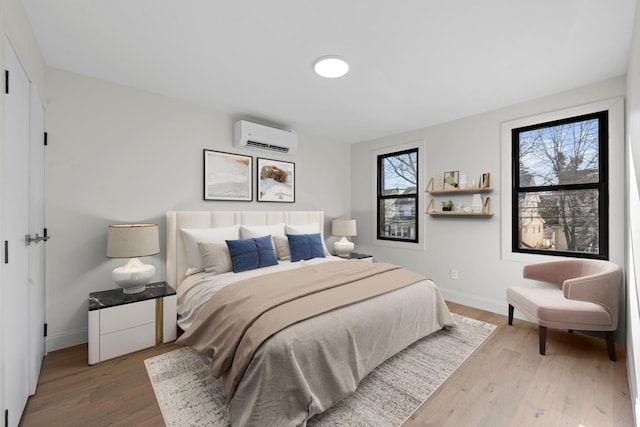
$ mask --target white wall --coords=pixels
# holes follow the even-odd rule
[[[105,259],[107,225],[116,222],[156,222],[160,225],[161,255],[145,258],[145,262],[156,265],[156,280],[165,279],[165,211],[173,210],[324,210],[327,223],[332,217],[348,215],[350,207],[349,175],[350,147],[307,134],[299,128],[299,150],[295,156],[261,154],[235,149],[232,144],[232,127],[236,117],[173,99],[51,68],[47,73],[47,126],[49,136],[47,182],[47,224],[52,238],[47,244],[47,320],[49,327],[48,349],[52,350],[84,342],[87,338],[87,297],[89,292],[114,288],[110,271],[125,262]],[[295,162],[296,188],[295,203],[222,202],[203,201],[203,152],[205,148]]]
[[[501,172],[501,123],[515,119],[618,96],[625,95],[625,79],[621,77],[605,82],[447,123],[352,145],[352,213],[358,221],[357,251],[371,252],[376,260],[397,263],[418,271],[432,278],[448,300],[504,314],[508,311],[505,299],[506,288],[522,282],[522,262],[501,260],[501,193],[505,190],[500,188]],[[421,235],[427,245],[426,249],[399,249],[376,244],[373,229],[376,214],[370,210],[375,192],[375,180],[361,178],[374,176],[371,157],[375,150],[417,140],[424,140],[426,147],[426,173],[421,179],[423,190],[435,171],[459,170],[476,179],[483,172],[490,172],[494,191],[490,194],[494,216],[488,219],[478,218],[438,218],[427,216]],[[617,212],[621,220],[612,222],[610,250],[612,261],[624,265],[624,241],[623,206],[610,206],[611,212]],[[622,205],[624,186],[620,178],[621,184],[610,188]],[[611,150],[623,151],[623,140],[610,141]],[[455,197],[468,206],[471,204],[471,195]],[[455,280],[450,278],[450,268],[458,269],[459,278]],[[624,311],[622,315],[619,341],[624,338]],[[624,164],[612,165],[621,177]],[[423,213],[430,198],[425,197],[422,208]]]
[[[21,1],[19,0],[0,0],[0,29],[1,33],[9,38],[29,78],[41,92],[44,90],[44,78],[45,70],[44,61],[40,49]],[[0,58],[2,57],[2,53],[0,53]]]
[[[628,168],[628,180],[627,184],[628,198],[628,209],[626,221],[629,232],[627,243],[627,259],[626,263],[627,283],[627,337],[626,342],[627,362],[629,382],[636,424],[640,426],[640,404],[638,392],[640,370],[640,308],[638,276],[640,272],[640,199],[638,195],[640,187],[640,7],[636,7],[636,17],[627,77],[627,139],[628,149],[630,153],[628,166],[635,167],[635,170]]]

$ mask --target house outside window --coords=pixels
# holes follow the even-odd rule
[[[608,259],[608,111],[604,111],[512,129],[512,248],[514,252],[602,259]]]
[[[418,210],[418,148],[377,155],[377,239],[418,243],[418,224],[416,215]]]

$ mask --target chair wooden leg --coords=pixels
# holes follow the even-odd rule
[[[508,325],[512,325],[513,323],[514,310],[514,306],[510,304],[509,303],[508,310]]]
[[[616,356],[614,340],[614,332],[612,331],[605,331],[605,338],[607,346],[609,357],[611,361],[616,361]]]
[[[543,326],[539,326],[539,350],[541,355],[545,355],[546,345],[547,328]]]

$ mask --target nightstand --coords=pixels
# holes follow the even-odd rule
[[[88,308],[88,361],[90,365],[162,343],[172,341],[176,339],[177,324],[176,291],[165,282],[149,283],[143,292],[132,294],[124,294],[122,288],[90,293]]]
[[[357,252],[352,252],[347,256],[339,256],[339,257],[347,259],[358,259],[367,261],[373,263],[373,256],[368,254],[356,253]]]

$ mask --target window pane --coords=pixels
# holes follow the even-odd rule
[[[519,132],[519,155],[520,166],[519,171],[520,187],[530,187],[554,185],[597,183],[599,179],[599,120],[595,118],[567,123]]]
[[[389,195],[393,195],[416,194],[417,190],[417,151],[403,153],[386,156],[382,158],[381,194],[384,196]]]
[[[380,216],[378,224],[380,225],[379,235],[383,237],[398,239],[416,240],[416,199],[412,197],[410,198],[397,198],[380,200]]]
[[[519,209],[519,248],[568,252],[591,253],[598,254],[600,250],[599,231],[598,190],[594,189],[585,190],[538,192],[520,192],[518,197]]]

